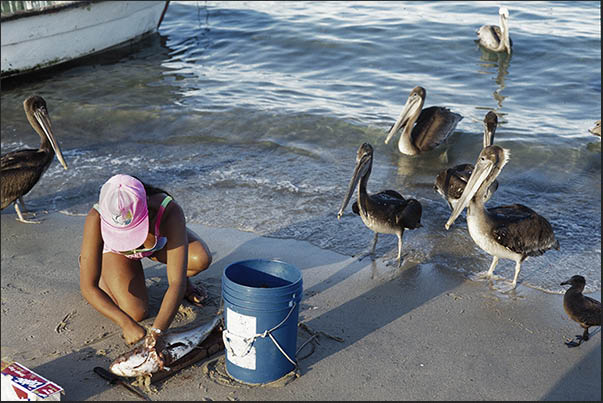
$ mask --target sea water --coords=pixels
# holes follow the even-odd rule
[[[374,147],[373,169],[368,184],[369,193],[391,188],[423,205],[422,228],[404,232],[405,259],[420,264],[436,263],[473,277],[489,268],[491,257],[477,247],[468,234],[463,213],[448,232],[443,226],[451,213],[446,203],[432,188],[439,170],[461,163],[474,163],[482,146],[483,118],[489,109],[499,114],[499,125],[493,142],[511,151],[511,158],[498,178],[500,186],[488,206],[518,203],[527,205],[549,220],[562,248],[524,261],[519,280],[524,285],[547,292],[563,292],[559,283],[577,273],[587,277],[587,291],[601,290],[601,142],[588,131],[600,117],[601,101],[600,2],[171,2],[158,32],[126,50],[89,58],[81,63],[14,84],[3,79],[1,95],[1,153],[39,145],[38,137],[26,121],[21,102],[34,92],[46,98],[54,130],[70,168],[66,171],[55,161],[25,200],[30,209],[84,215],[96,200],[100,186],[114,173],[128,173],[169,191],[183,207],[188,222],[253,232],[263,236],[304,240],[319,247],[351,256],[367,252],[374,235],[348,207],[340,221],[336,216],[351,177],[358,147],[366,141]],[[413,87],[421,84],[427,91],[425,106],[444,105],[464,117],[446,144],[414,158],[397,152],[397,136],[387,146],[383,141]],[[498,24],[498,6],[507,6],[513,49],[512,56],[488,52],[476,44],[476,30],[483,24]],[[394,260],[397,253],[397,237],[381,234],[376,251],[378,259]],[[496,272],[510,280],[515,263],[501,259]],[[1,214],[16,214],[11,206]]]

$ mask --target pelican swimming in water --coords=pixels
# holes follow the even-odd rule
[[[364,224],[375,233],[370,255],[374,256],[379,233],[386,234],[395,234],[398,238],[398,267],[401,267],[402,251],[402,237],[405,229],[414,229],[422,226],[420,222],[422,210],[421,204],[416,199],[406,199],[396,191],[386,190],[370,196],[367,192],[367,183],[372,169],[373,155],[373,149],[370,144],[364,143],[358,149],[354,171],[345,197],[337,215],[337,219],[340,219],[359,181],[358,192],[358,201],[357,206],[358,212]]]
[[[401,153],[409,155],[415,155],[432,149],[445,141],[454,130],[459,121],[463,119],[461,115],[450,111],[448,108],[437,106],[436,105],[422,110],[427,92],[423,87],[417,86],[411,92],[397,120],[388,133],[385,141],[386,145],[398,131],[403,128],[398,144],[398,148]]]
[[[598,121],[595,121],[593,128],[589,129],[589,132],[594,135],[597,136],[601,137],[601,120],[596,120]]]
[[[25,211],[25,205],[22,197],[30,191],[50,165],[56,152],[57,158],[64,168],[67,169],[67,165],[64,159],[58,143],[55,138],[51,127],[51,123],[45,100],[39,96],[35,95],[27,98],[23,103],[24,109],[28,120],[35,131],[39,134],[41,141],[39,149],[27,149],[10,152],[1,156],[1,209],[5,208],[13,202],[18,216],[18,221],[26,223],[38,223],[38,221],[25,220],[19,207],[17,201],[19,201]]]
[[[559,249],[559,243],[555,238],[552,227],[548,221],[529,208],[520,204],[485,209],[485,194],[490,186],[499,174],[509,158],[511,152],[496,145],[492,145],[483,149],[480,153],[477,161],[463,193],[446,224],[444,228],[449,229],[462,210],[467,207],[467,223],[470,236],[479,247],[494,257],[486,277],[490,280],[500,257],[515,261],[515,273],[511,288],[515,288],[522,263],[528,256],[538,256],[550,249]]]
[[[478,35],[480,45],[492,51],[499,52],[506,52],[510,55],[513,42],[509,36],[509,29],[508,25],[509,13],[507,7],[500,7],[499,9],[500,27],[495,25],[482,25],[477,32],[477,37]]]
[[[584,289],[586,280],[583,276],[575,275],[568,280],[559,284],[562,285],[572,285],[566,292],[563,299],[563,306],[565,311],[570,318],[578,323],[584,329],[584,333],[575,337],[578,342],[569,339],[565,344],[569,347],[575,347],[579,345],[584,341],[589,340],[589,334],[588,329],[592,326],[601,326],[601,302],[582,294]]]
[[[457,202],[464,190],[467,182],[474,168],[473,164],[461,164],[441,171],[436,178],[434,188],[448,203],[448,204],[453,211]],[[498,121],[496,113],[489,111],[484,118],[484,125],[483,148],[492,144]],[[498,181],[495,180],[486,193],[486,197],[485,201],[489,200],[498,187]]]

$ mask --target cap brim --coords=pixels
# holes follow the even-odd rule
[[[103,240],[107,247],[116,251],[128,251],[140,247],[145,241],[148,235],[149,227],[148,225],[149,219],[147,215],[143,220],[134,227],[123,229],[114,227],[107,223],[101,218],[101,232]]]

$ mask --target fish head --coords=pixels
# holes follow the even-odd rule
[[[133,351],[126,353],[120,356],[109,365],[109,370],[116,375],[124,377],[134,377],[150,375],[163,369],[163,362],[155,350],[144,349],[144,350],[135,352]]]
[[[164,368],[164,363],[163,356],[156,346],[156,339],[148,335],[143,344],[136,348],[117,357],[109,366],[109,370],[116,375],[124,377],[135,377],[149,375],[159,371]]]

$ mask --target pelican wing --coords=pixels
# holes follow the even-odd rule
[[[386,190],[370,196],[367,201],[368,204],[367,209],[373,212],[378,212],[379,216],[391,226],[413,229],[421,227],[420,221],[422,210],[420,203],[414,199],[405,199],[398,192],[391,190]]]
[[[496,207],[488,209],[489,216],[494,222],[492,233],[496,241],[507,248],[526,257],[542,255],[546,251],[552,248],[559,249],[559,244],[555,237],[552,227],[548,221],[531,209],[520,204]]]
[[[502,33],[500,27],[496,25],[483,25],[478,31],[478,36],[481,43],[485,46],[491,48],[496,48],[498,47],[502,37]]]
[[[414,199],[406,200],[403,208],[399,208],[396,214],[396,222],[406,228],[413,229],[418,228],[422,226],[420,222],[421,217],[422,213],[422,207],[420,203]]]
[[[463,192],[470,176],[473,171],[474,167],[472,164],[462,164],[441,171],[436,178],[435,185],[436,189],[446,198],[459,199]]]
[[[1,188],[1,209],[6,208],[11,203],[29,192],[37,182],[41,175],[41,171],[35,167],[21,166],[17,168],[12,168],[6,169],[3,165],[2,169]]]
[[[502,31],[498,25],[483,25],[477,32],[478,37],[482,45],[492,49],[496,49],[499,45],[502,39]],[[509,38],[510,45],[512,46],[513,43],[511,38]]]
[[[19,150],[2,155],[0,159],[0,170],[3,176],[6,170],[35,166],[40,166],[44,159],[47,158],[44,152],[37,149],[28,149],[24,150]]]
[[[399,193],[393,190],[385,190],[370,196],[374,201],[381,203],[395,203],[398,201],[405,201],[404,197]],[[352,205],[352,209],[355,214],[359,215],[360,213],[357,200]]]
[[[412,141],[419,150],[423,151],[427,151],[432,149],[444,142],[453,131],[460,120],[462,120],[462,116],[456,113],[451,112],[448,108],[436,106],[433,106],[422,110],[411,133]]]

